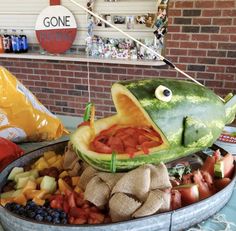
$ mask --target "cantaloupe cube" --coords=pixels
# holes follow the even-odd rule
[[[13,201],[14,198],[0,198],[0,203],[3,207],[4,206],[8,203],[14,202]]]
[[[60,192],[66,195],[68,195],[73,191],[72,189],[63,179],[59,178],[58,183],[58,187]]]
[[[35,197],[34,199],[33,197],[33,202],[34,202],[38,205],[43,206],[45,202],[45,201],[46,200],[42,199]]]
[[[78,185],[80,178],[79,176],[75,176],[71,178],[72,180],[72,185],[74,186]]]
[[[43,197],[48,193],[44,190],[37,190],[29,189],[25,191],[24,194],[28,200],[35,198],[38,198],[43,199]]]
[[[31,180],[29,180],[23,188],[22,192],[23,190],[23,194],[26,190],[31,189],[36,189],[37,185],[35,181]]]
[[[77,185],[74,189],[75,192],[80,193],[82,191],[80,187]]]
[[[21,194],[16,197],[15,196],[13,200],[16,204],[17,203],[21,205],[26,205],[27,200],[24,194]]]

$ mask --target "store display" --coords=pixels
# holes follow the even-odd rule
[[[50,112],[47,108],[42,105],[32,93],[9,72],[4,68],[0,66],[0,90],[0,136],[15,142],[32,141],[52,140],[61,137],[64,132],[66,132],[62,124],[58,118]]]

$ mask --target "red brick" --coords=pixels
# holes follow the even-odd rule
[[[193,25],[211,25],[211,18],[193,18]]]
[[[198,8],[214,8],[214,1],[195,1],[195,7]]]
[[[226,80],[233,81],[234,79],[234,74],[224,74],[220,73],[218,74],[217,72],[216,77],[216,79],[219,80]]]
[[[211,34],[210,37],[210,41],[229,41],[229,37],[231,36],[228,35],[214,34],[215,35]]]
[[[54,81],[54,78],[51,76],[46,76],[42,75],[41,77],[40,75],[40,79],[43,81]]]
[[[182,11],[178,9],[179,10],[175,9],[169,9],[168,12],[169,17],[174,17],[178,16],[176,17],[181,16],[181,13]]]
[[[175,2],[175,8],[193,8],[193,1],[188,1],[184,0],[186,1],[179,1]]]
[[[172,35],[172,39],[175,40],[189,40],[190,39],[190,35],[188,34],[181,34],[177,33],[179,34],[175,33],[173,34]]]
[[[175,32],[180,32],[181,31],[181,27],[179,26],[175,26],[177,25],[173,26],[169,25],[168,28],[168,32],[172,33]]]
[[[197,48],[197,43],[193,42],[181,42],[180,44],[180,48]]]
[[[185,49],[171,49],[170,51],[170,55],[187,55],[187,50]]]
[[[179,57],[179,62],[182,63],[196,63],[197,62],[197,58],[195,57]]]
[[[199,44],[199,48],[208,49],[216,49],[217,47],[217,43],[214,43],[210,41],[208,42],[200,42]]]
[[[204,17],[215,17],[213,16],[217,17],[215,16],[221,16],[221,10],[203,10],[202,15]]]
[[[216,62],[220,65],[227,65],[227,66],[231,65],[233,65],[231,66],[236,65],[236,59],[218,59],[218,62]]]
[[[57,70],[47,70],[46,73],[48,75],[54,75],[58,76],[60,72]]]
[[[207,51],[205,50],[188,50],[188,55],[191,56],[206,56]]]
[[[128,69],[127,72],[127,74],[132,75],[136,75],[134,76],[139,75],[143,75],[143,70],[141,69]]]
[[[236,71],[236,67],[233,67],[230,66],[226,67],[226,73],[234,73],[235,75]]]
[[[225,67],[221,66],[207,66],[206,71],[209,72],[222,72],[222,74],[225,70]]]
[[[232,27],[221,27],[221,32],[222,34],[226,33],[231,34],[235,34],[236,32],[236,27],[230,26]]]
[[[61,83],[55,82],[48,82],[48,87],[55,88],[61,88]]]
[[[235,42],[236,42],[236,35],[230,35],[230,41]]]
[[[215,81],[217,80],[209,81],[211,80],[206,80],[205,82],[206,86],[211,87],[223,87],[223,82],[221,81]]]
[[[143,72],[143,76],[159,76],[159,72],[161,71],[158,70],[144,70]]]
[[[208,41],[209,39],[209,35],[207,34],[192,34],[191,37],[192,35],[192,40],[193,40],[196,41],[194,40],[199,41]]]
[[[227,25],[228,26],[232,24],[232,18],[213,18],[213,25]]]
[[[236,9],[232,9],[230,10],[224,10],[222,11],[223,15],[221,16],[226,17],[235,17],[236,15]]]
[[[167,41],[166,46],[170,48],[179,48],[179,45],[180,43],[176,41],[169,41],[171,40]]]
[[[47,82],[41,82],[43,81],[38,82],[40,81],[36,81],[34,82],[36,87],[37,86],[47,87]]]
[[[225,81],[224,87],[227,88],[229,88],[236,89],[236,81],[227,82]]]
[[[222,9],[225,8],[234,8],[235,6],[235,1],[233,0],[229,1],[225,0],[224,1],[220,0],[222,1],[216,1],[215,3],[215,7],[218,8]]]
[[[197,79],[214,79],[215,74],[213,73],[198,72],[196,76]]]
[[[53,64],[47,63],[39,63],[39,68],[50,69],[52,69],[53,68]]]

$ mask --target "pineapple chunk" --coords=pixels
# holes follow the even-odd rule
[[[23,194],[26,190],[31,189],[36,189],[37,185],[35,181],[31,180],[29,180],[24,187],[22,191],[23,191]]]
[[[53,157],[54,156],[56,156],[56,153],[53,151],[46,151],[48,152],[44,152],[44,158],[47,160]]]
[[[51,165],[51,167],[55,167],[60,170],[62,169],[62,159],[60,159],[62,158],[58,159],[55,163]]]
[[[80,178],[79,176],[75,176],[71,178],[72,180],[72,186],[74,186],[78,185]]]
[[[31,175],[31,176],[22,177],[18,178],[16,186],[16,189],[20,189],[25,187],[28,181],[33,180],[35,180],[34,176]]]
[[[20,173],[23,173],[24,171],[25,170],[21,167],[14,167],[11,171],[7,179],[10,180],[15,180],[15,176]]]
[[[57,161],[57,157],[55,156],[54,156],[49,159],[47,161],[50,166]]]
[[[59,178],[64,178],[65,176],[69,176],[68,172],[67,171],[63,171],[59,176]]]
[[[44,162],[42,161],[37,164],[35,168],[39,171],[45,169],[45,168],[49,168],[49,166],[47,162],[46,163],[46,159]]]

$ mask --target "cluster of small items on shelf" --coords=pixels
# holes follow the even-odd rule
[[[27,36],[24,34],[23,33],[22,29],[20,33],[21,34],[17,34],[16,30],[12,30],[11,34],[6,31],[8,30],[4,30],[2,35],[0,30],[0,53],[24,53],[28,51],[28,45]]]
[[[137,59],[154,60],[158,60],[159,58],[143,47],[137,44],[129,39],[122,38],[102,37],[94,34],[94,27],[102,27],[109,28],[110,26],[99,19],[88,13],[87,21],[88,31],[86,41],[86,52],[88,56],[97,57],[109,58],[128,59],[136,60]],[[142,27],[142,26],[155,29],[152,36],[148,38],[138,40],[160,54],[164,46],[164,37],[167,32],[167,24],[168,20],[167,15],[167,8],[168,0],[162,0],[158,2],[157,13],[149,13],[141,15],[132,16],[120,15],[112,15],[108,14],[99,16],[103,18],[110,23],[115,25],[121,28],[125,28],[131,31],[135,31],[135,27]],[[95,0],[88,0],[87,4],[87,8],[92,12]]]

